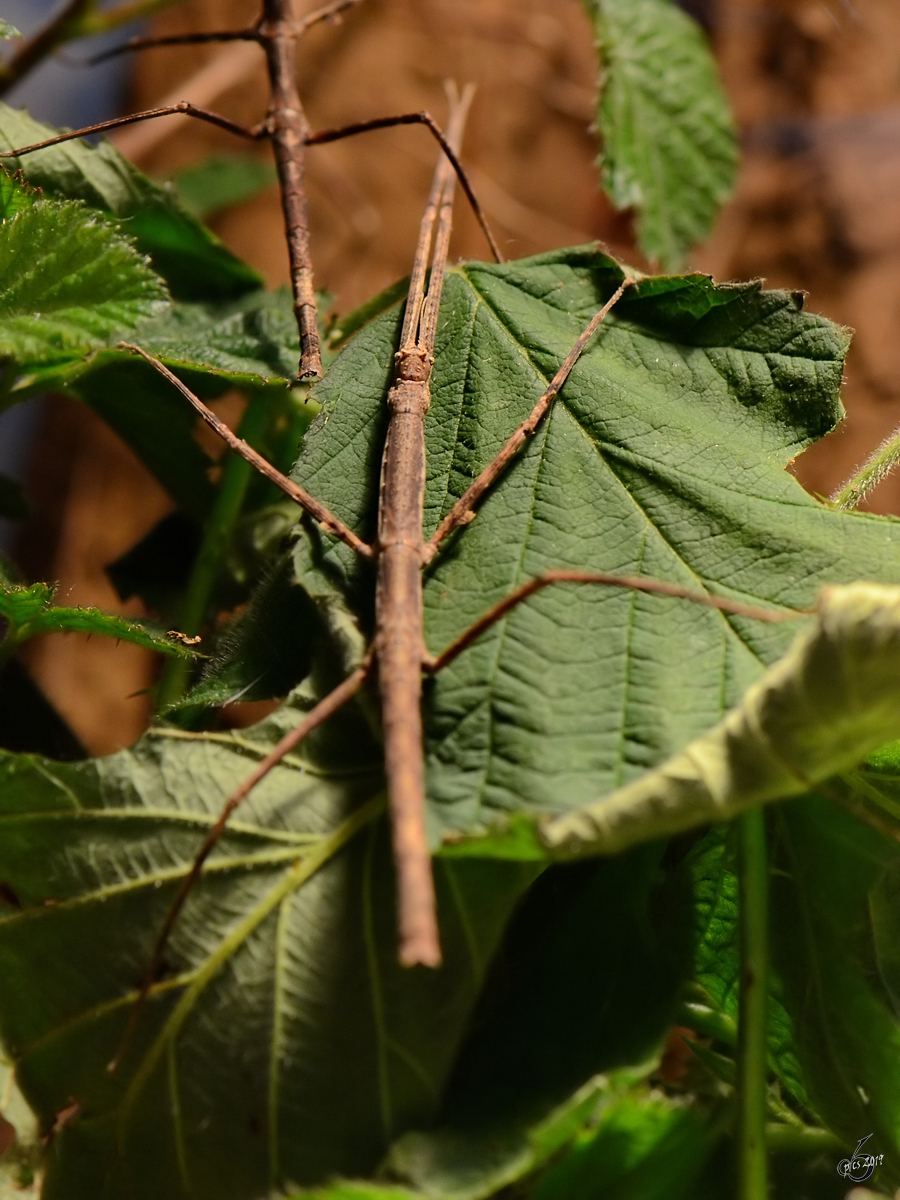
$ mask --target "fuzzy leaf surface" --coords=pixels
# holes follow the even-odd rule
[[[802,314],[792,295],[688,276],[646,279],[622,297],[529,445],[485,501],[475,522],[456,534],[425,573],[425,640],[436,653],[518,585],[551,567],[646,575],[741,602],[784,609],[811,608],[824,583],[895,579],[900,568],[900,524],[888,519],[829,511],[806,494],[783,468],[790,458],[833,426],[842,412],[837,398],[846,334],[822,318]],[[621,787],[706,732],[785,651],[794,637],[793,623],[769,624],[663,597],[600,587],[557,584],[515,608],[425,687],[429,807],[433,841],[488,831],[503,816],[563,814]],[[592,248],[577,248],[499,266],[466,264],[449,273],[445,287],[426,433],[428,460],[425,506],[426,536],[527,415],[582,329],[622,278],[620,267]],[[364,537],[373,537],[387,394],[399,311],[376,317],[349,342],[313,395],[324,407],[308,435],[294,476]],[[338,591],[365,627],[372,616],[372,577],[350,553],[314,535],[297,543],[296,576],[312,591]]]
[[[226,247],[179,203],[174,192],[149,180],[107,141],[93,147],[81,140],[73,140],[17,158],[3,160],[7,171],[21,169],[26,180],[54,198],[84,201],[87,205],[119,218],[142,252],[150,255],[156,271],[165,279],[174,297],[194,301],[221,301],[261,287],[262,279]],[[31,118],[28,113],[0,103],[0,149],[11,150],[42,142],[59,132]]]
[[[129,241],[114,226],[94,215],[83,204],[41,201],[26,205],[0,225],[0,356],[15,359],[17,363],[66,363],[134,328],[138,321],[164,308],[167,297],[161,283]]]
[[[700,27],[671,0],[585,0],[595,26],[601,66],[597,124],[602,140],[600,163],[603,184],[616,208],[636,210],[638,243],[647,258],[671,270],[679,269],[688,250],[708,236],[719,208],[733,188],[738,156],[735,126],[711,50]]]
[[[234,819],[176,927],[163,970],[115,1074],[105,1068],[118,1047],[172,896],[226,797],[310,703],[299,696],[264,725],[237,733],[152,732],[132,749],[109,758],[64,765],[17,754],[0,756],[0,964],[6,981],[0,1001],[0,1033],[17,1066],[17,1077],[45,1132],[64,1108],[71,1111],[51,1144],[44,1197],[58,1200],[253,1200],[288,1183],[315,1184],[335,1176],[369,1174],[399,1132],[430,1123],[488,961],[513,903],[534,876],[533,868],[501,863],[444,864],[438,871],[445,967],[438,972],[408,972],[398,966],[388,831],[380,818],[382,779],[377,750],[358,709],[350,708],[269,776]]]
[[[0,583],[0,617],[8,623],[9,635],[17,644],[40,634],[73,632],[111,637],[150,649],[176,655],[185,655],[189,653],[185,648],[144,624],[118,615],[105,613],[97,608],[76,606],[58,606],[53,604],[55,589],[52,585],[41,583],[30,585],[8,585]]]

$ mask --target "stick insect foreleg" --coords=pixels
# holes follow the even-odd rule
[[[477,504],[498,479],[526,442],[535,433],[597,329],[628,287],[633,285],[634,280],[626,277],[611,297],[593,317],[572,348],[530,414],[513,433],[496,456],[477,477],[440,523],[436,531],[423,550],[423,561],[427,563],[434,557],[444,539],[455,529],[471,522],[475,517]]]
[[[235,434],[172,372],[161,362],[140,347],[126,342],[120,342],[119,347],[140,356],[180,392],[191,404],[210,428],[236,453],[267,478],[316,521],[330,534],[342,541],[362,557],[371,559],[375,556],[372,548],[361,540],[349,527],[312,496],[273,466],[247,443]]]

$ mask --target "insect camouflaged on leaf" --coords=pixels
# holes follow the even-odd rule
[[[375,640],[363,663],[292,730],[230,797],[183,882],[158,941],[153,963],[132,1015],[131,1028],[162,959],[165,944],[194,882],[235,808],[288,751],[357,692],[377,666],[398,888],[401,963],[438,966],[441,956],[424,812],[421,705],[422,671],[438,671],[513,606],[541,587],[561,581],[637,587],[765,617],[767,613],[694,594],[665,582],[584,572],[547,572],[494,607],[436,659],[427,653],[422,634],[422,568],[436,556],[444,538],[473,519],[478,504],[536,431],[601,322],[633,281],[626,277],[586,327],[530,413],[448,513],[426,546],[422,530],[425,459],[424,421],[430,402],[429,387],[442,285],[449,243],[455,177],[460,180],[497,258],[501,258],[457,156],[470,93],[452,103],[447,137],[426,112],[402,114],[311,134],[297,88],[296,45],[302,34],[316,22],[334,18],[358,0],[337,0],[295,21],[289,0],[264,0],[261,18],[247,30],[132,41],[122,48],[134,50],[181,43],[244,40],[259,42],[266,55],[272,92],[267,117],[257,127],[245,128],[220,115],[184,103],[139,113],[6,152],[2,157],[18,157],[71,138],[169,114],[185,113],[252,140],[271,139],[278,166],[301,354],[298,378],[322,374],[304,184],[304,148],[371,130],[403,124],[424,124],[444,149],[421,225],[392,386],[386,398],[391,415],[384,453],[376,545],[368,546],[341,520],[237,437],[165,365],[138,346],[121,345],[141,355],[182,393],[224,442],[280,488],[329,533],[378,566]],[[424,290],[430,260],[430,285]]]

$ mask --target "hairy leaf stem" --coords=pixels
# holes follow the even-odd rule
[[[840,510],[851,510],[857,508],[870,492],[892,472],[900,462],[900,428],[893,431],[872,453],[853,476],[840,487],[830,498],[832,504]]]
[[[765,812],[757,806],[744,814],[737,821],[738,847],[740,955],[740,984],[737,1071],[737,1150],[738,1200],[765,1200],[768,1194],[766,1126],[767,1072],[768,883]]]
[[[191,637],[201,633],[213,591],[221,574],[224,560],[235,525],[240,515],[253,470],[249,462],[226,448],[221,479],[212,510],[190,578],[179,620],[179,631]],[[189,659],[170,659],[163,669],[157,695],[157,709],[163,711],[182,697],[188,685],[191,666]],[[269,414],[268,397],[259,394],[251,397],[239,429],[240,437],[252,445],[265,428]]]

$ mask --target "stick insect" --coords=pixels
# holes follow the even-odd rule
[[[424,647],[421,574],[450,534],[475,518],[479,503],[539,427],[597,329],[633,281],[627,277],[587,325],[529,415],[448,512],[427,544],[423,536],[425,429],[439,310],[450,237],[455,186],[458,178],[496,252],[496,248],[457,155],[471,92],[452,100],[447,136],[427,113],[404,114],[310,135],[297,92],[294,52],[297,38],[315,22],[335,16],[358,0],[338,0],[294,23],[287,0],[264,0],[262,19],[249,30],[129,43],[129,49],[188,41],[257,40],[266,51],[273,96],[266,121],[250,131],[216,114],[185,104],[136,114],[6,153],[3,157],[17,157],[73,137],[180,111],[245,136],[272,139],[279,167],[301,352],[298,377],[321,375],[303,176],[304,147],[391,125],[419,123],[428,127],[443,150],[421,223],[388,404],[390,419],[383,457],[376,544],[368,546],[345,523],[241,440],[166,366],[137,345],[120,344],[141,357],[183,395],[226,445],[260,471],[330,534],[377,567],[375,637],[361,665],[322,699],[233,792],[201,847],[175,899],[158,940],[144,986],[132,1013],[132,1025],[161,965],[166,944],[193,885],[236,808],[281,759],[358,692],[376,671],[381,702],[386,777],[397,878],[400,963],[438,967],[441,955],[429,846],[426,834],[421,702],[423,673],[437,673],[515,606],[539,589],[560,582],[601,584],[664,594],[762,619],[781,619],[782,614],[698,594],[662,580],[570,570],[549,571],[524,585],[488,612],[437,657]]]

